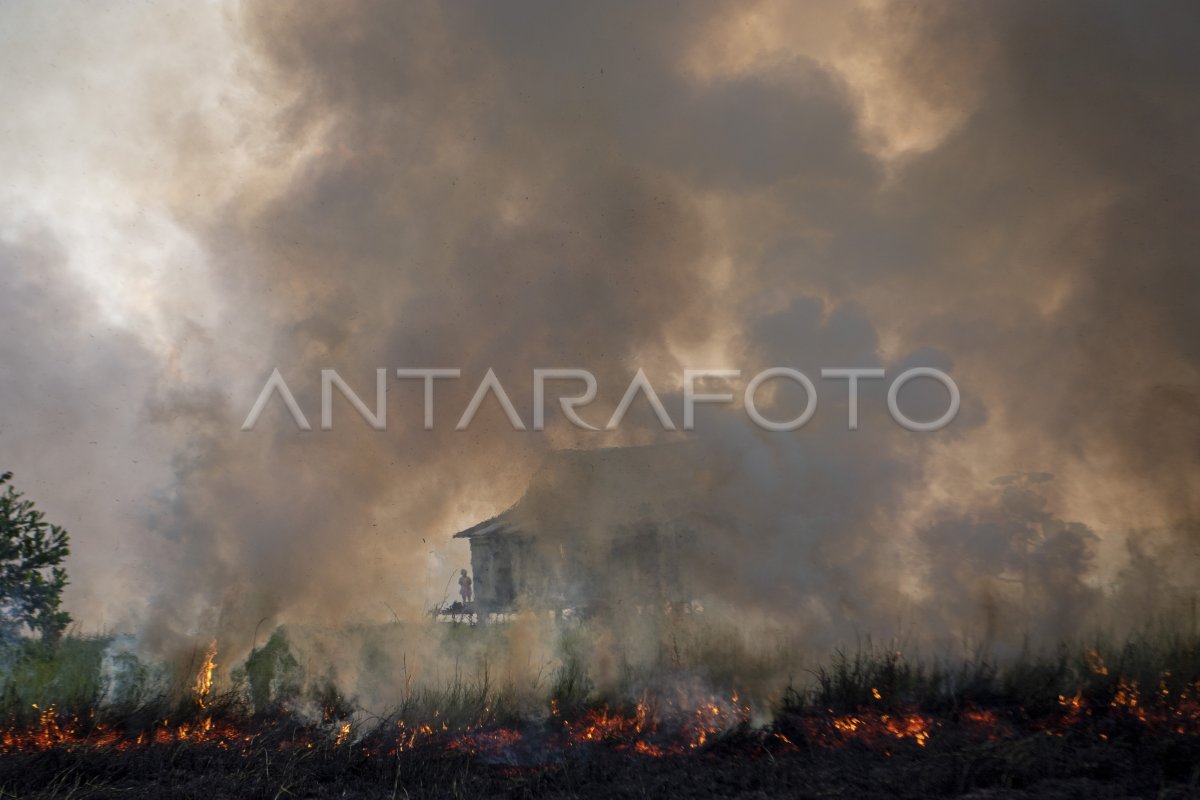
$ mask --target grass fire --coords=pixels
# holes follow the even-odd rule
[[[683,3],[438,0],[232,0],[89,3],[42,0],[0,8],[0,800],[399,798],[1173,798],[1200,797],[1200,175],[1200,2],[1095,0],[711,0]]]
[[[1191,793],[1200,757],[1200,641],[1135,640],[994,662],[930,663],[888,648],[839,655],[757,707],[733,689],[724,694],[700,692],[694,665],[665,653],[654,690],[599,692],[583,663],[559,663],[543,682],[529,687],[491,683],[487,671],[434,687],[412,686],[396,707],[382,714],[363,708],[319,680],[305,686],[286,675],[292,643],[279,630],[241,666],[222,674],[209,647],[196,673],[178,689],[112,700],[101,663],[107,640],[67,637],[52,648],[29,646],[19,657],[5,692],[4,724],[0,732],[0,790],[17,797],[189,796],[201,784],[211,796],[256,797],[286,791],[308,797],[441,797],[454,791],[482,795],[513,791],[534,796],[642,796],[645,792],[740,796],[755,792],[803,795],[854,794],[920,797],[983,791],[1072,795],[1079,792]],[[61,696],[60,706],[23,702],[38,693]],[[282,689],[266,705],[255,701],[264,685]],[[450,640],[481,629],[437,627]],[[365,637],[395,636],[395,631],[363,631]],[[260,659],[273,649],[270,669]]]

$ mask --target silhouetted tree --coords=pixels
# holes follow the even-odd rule
[[[11,637],[25,630],[39,634],[47,641],[58,637],[71,620],[70,614],[60,609],[62,591],[67,582],[66,571],[60,566],[69,552],[69,535],[63,528],[45,522],[43,514],[9,484],[12,472],[0,474],[0,599],[0,638]]]
[[[1049,504],[1041,488],[1055,477],[1049,473],[1025,472],[1001,477],[992,481],[999,493],[969,510],[942,518],[917,533],[938,589],[933,602],[948,619],[961,619],[977,603],[984,618],[981,636],[989,640],[1014,624],[1022,631],[1059,637],[1078,630],[1096,604],[1098,589],[1090,582],[1098,537],[1085,523],[1064,520],[1048,510]]]

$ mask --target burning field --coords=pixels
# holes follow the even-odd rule
[[[484,684],[461,684],[411,696],[402,708],[384,716],[369,714],[338,695],[296,697],[267,709],[255,709],[244,683],[214,693],[217,651],[208,648],[192,684],[175,697],[121,708],[103,701],[77,708],[40,704],[10,709],[0,737],[0,796],[49,798],[186,797],[630,797],[663,796],[728,797],[794,796],[799,797],[1192,797],[1200,790],[1200,645],[1176,642],[1168,650],[1143,642],[1103,653],[1095,649],[998,666],[960,663],[952,672],[910,662],[898,651],[840,657],[814,672],[808,689],[787,688],[766,715],[733,693],[695,698],[677,674],[674,692],[646,693],[634,701],[607,701],[572,689],[582,677],[560,669],[540,710],[516,704],[509,691]],[[46,652],[26,655],[45,670],[54,662]],[[1151,664],[1171,664],[1172,671],[1145,672]],[[96,650],[95,642],[60,645]]]
[[[1193,0],[705,0],[698,2],[515,0],[231,0],[85,3],[0,3],[0,798],[845,797],[1200,797],[1200,4]]]

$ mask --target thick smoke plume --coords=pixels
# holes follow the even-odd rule
[[[146,646],[176,653],[211,635],[241,655],[278,624],[326,627],[420,617],[467,555],[448,535],[513,504],[550,451],[692,440],[700,454],[649,489],[691,496],[710,525],[690,552],[711,615],[730,614],[820,650],[864,635],[972,645],[1070,636],[1080,624],[1117,625],[1103,598],[1136,596],[1149,614],[1168,614],[1195,590],[1185,569],[1149,598],[1160,562],[1195,558],[1200,431],[1195,141],[1198,11],[1191,3],[842,4],[706,4],[366,3],[251,3],[151,18],[117,10],[78,7],[54,23],[34,9],[5,8],[6,41],[24,31],[24,46],[5,50],[4,99],[22,122],[0,134],[0,150],[19,178],[0,197],[1,442],[19,481],[76,534],[72,608],[85,626],[136,630]],[[848,431],[845,381],[818,381],[819,412],[800,432],[768,433],[750,424],[739,403],[744,380],[767,366],[792,366],[816,378],[822,367],[936,367],[952,374],[964,393],[959,419],[937,434],[910,434],[886,416],[885,381],[861,384],[859,431]],[[738,367],[734,404],[702,409],[694,433],[663,434],[641,399],[617,432],[579,432],[552,411],[545,432],[514,432],[492,398],[466,432],[453,427],[488,368],[495,371],[529,426],[534,367],[585,367],[598,377],[599,400],[580,413],[600,427],[642,366],[680,426],[683,369]],[[252,432],[238,430],[264,380],[278,366],[311,421],[319,418],[320,370],[333,368],[371,405],[376,368],[457,367],[464,377],[438,383],[434,430],[423,430],[421,383],[389,379],[388,430],[374,431],[340,399],[333,431],[299,432],[277,398]],[[911,417],[936,417],[945,404],[940,388],[913,384],[902,396]],[[794,415],[804,398],[783,388],[763,406],[779,418]],[[613,648],[638,648],[638,625],[613,624]],[[591,519],[598,531],[631,500],[617,496]],[[79,194],[123,198],[101,211],[67,199]],[[564,507],[582,504],[593,486],[561,486]],[[69,67],[39,71],[65,45]],[[94,93],[71,113],[53,104]]]

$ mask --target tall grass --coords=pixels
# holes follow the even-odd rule
[[[934,712],[951,711],[970,706],[997,707],[1019,707],[1036,716],[1059,706],[1061,697],[1077,694],[1111,697],[1123,682],[1158,694],[1178,696],[1183,690],[1194,689],[1200,679],[1200,639],[1178,635],[1131,638],[1120,642],[1099,638],[1085,643],[1063,643],[1049,651],[1028,651],[1008,660],[985,658],[924,660],[906,657],[897,650],[864,648],[854,652],[837,651],[827,663],[815,669],[809,684],[789,687],[785,707],[818,707],[841,711],[884,703],[915,707]]]
[[[1119,641],[1100,638],[1002,659],[981,655],[969,658],[922,658],[868,643],[854,650],[841,650],[804,669],[795,653],[781,646],[753,647],[735,629],[697,623],[671,627],[636,659],[621,653],[600,653],[594,630],[582,625],[559,629],[556,660],[525,675],[497,677],[490,660],[501,657],[508,632],[502,625],[484,629],[447,625],[439,632],[442,657],[452,666],[441,672],[416,676],[382,642],[386,635],[365,631],[364,640],[377,644],[346,656],[360,659],[357,671],[387,675],[390,702],[370,707],[329,672],[306,672],[304,658],[282,628],[227,674],[221,694],[208,699],[206,713],[264,717],[281,714],[305,714],[309,719],[350,718],[394,719],[456,727],[546,714],[552,703],[567,715],[596,704],[622,705],[642,694],[686,685],[726,696],[735,689],[765,717],[771,710],[807,707],[839,711],[886,703],[942,712],[972,706],[1018,706],[1034,714],[1057,707],[1060,696],[1081,692],[1104,696],[1116,691],[1121,681],[1176,695],[1200,679],[1200,637],[1159,633]],[[125,683],[118,697],[111,679],[111,638],[69,635],[54,643],[24,641],[7,647],[0,658],[0,718],[10,724],[27,724],[49,707],[77,714],[93,713],[123,721],[189,718],[200,710],[190,689],[194,674],[179,674],[167,680],[151,680],[152,664],[124,664]]]
[[[68,635],[55,642],[44,642],[37,640],[23,640],[5,645],[0,657],[0,714],[13,721],[23,722],[37,717],[42,709],[52,706],[80,709],[94,707],[102,701],[101,660],[109,641],[107,637]]]

